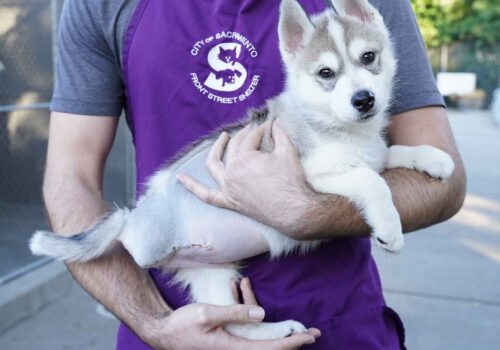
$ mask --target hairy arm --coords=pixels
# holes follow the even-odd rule
[[[316,193],[307,185],[299,158],[290,141],[280,128],[273,126],[273,136],[276,146],[274,151],[270,153],[259,152],[258,148],[265,132],[265,125],[251,130],[246,128],[231,139],[228,144],[225,165],[221,160],[228,139],[227,135],[222,135],[214,145],[207,161],[208,170],[218,184],[220,190],[206,188],[187,176],[180,176],[179,180],[185,187],[207,203],[239,211],[298,240],[317,239],[346,236],[362,236],[370,234],[370,229],[363,220],[359,210],[346,199],[337,195]],[[444,183],[430,178],[426,175],[412,170],[402,169],[387,170],[382,175],[391,189],[395,205],[400,215],[405,233],[413,231],[448,219],[457,212],[463,203],[465,192],[465,175],[463,166],[455,144],[445,110],[439,106],[413,110],[393,116],[393,120],[388,133],[390,144],[412,146],[425,144],[439,148],[451,156],[455,164],[455,173]]]
[[[50,133],[46,169],[43,187],[43,195],[51,226],[56,233],[67,236],[80,232],[102,216],[108,209],[103,199],[102,186],[104,165],[114,139],[117,123],[117,117],[94,117],[64,114],[55,112],[51,114]],[[109,308],[115,315],[143,336],[147,337],[150,328],[144,328],[146,324],[151,324],[153,319],[160,319],[170,314],[171,310],[161,297],[149,275],[136,265],[121,245],[115,252],[93,261],[84,263],[72,263],[67,265],[69,270],[87,292]]]
[[[466,183],[464,168],[453,137],[445,109],[440,107],[430,107],[414,110],[393,116],[391,125],[388,131],[389,143],[410,146],[415,146],[424,144],[436,147],[448,153],[452,158],[455,164],[455,170],[452,176],[444,183],[419,172],[406,169],[396,169],[386,170],[382,175],[390,187],[395,205],[401,217],[404,232],[410,232],[444,221],[456,214],[462,205],[464,200]],[[340,235],[369,235],[370,229],[364,222],[358,210],[345,199],[334,195],[323,195],[313,194],[312,206],[307,210],[305,222],[314,223],[310,229],[303,227],[304,237],[322,238]]]
[[[159,350],[226,349],[255,349],[286,350],[295,349],[305,344],[313,343],[320,333],[317,329],[310,329],[308,333],[296,334],[287,338],[271,341],[252,341],[232,336],[223,330],[221,326],[230,323],[245,323],[260,322],[264,317],[264,310],[253,303],[246,305],[218,306],[199,304],[190,304],[174,311],[166,304],[148,273],[140,268],[120,245],[111,253],[89,262],[72,263],[67,265],[69,270],[86,291],[105,306],[116,316],[125,323],[144,341]],[[52,113],[51,118],[47,161],[43,192],[46,207],[53,230],[58,234],[68,236],[81,232],[108,211],[102,195],[102,186],[104,165],[112,144],[116,130],[117,117],[97,117]],[[242,290],[247,294],[252,292],[248,286]]]

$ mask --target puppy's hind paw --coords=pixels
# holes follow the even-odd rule
[[[304,325],[296,321],[290,320],[282,322],[284,327],[282,328],[288,327],[288,333],[283,337],[287,337],[296,334],[302,333],[306,333],[308,331],[307,330]]]
[[[229,324],[224,327],[230,334],[252,340],[273,340],[285,338],[295,334],[308,332],[304,325],[296,321],[290,320],[287,321],[272,323],[242,324]]]
[[[290,320],[285,321],[273,323],[262,324],[260,331],[262,336],[269,340],[274,339],[279,339],[288,337],[294,334],[303,333],[307,332],[306,327],[300,323],[296,321]]]

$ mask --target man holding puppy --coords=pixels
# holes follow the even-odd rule
[[[139,195],[146,179],[166,160],[176,155],[184,146],[224,124],[241,118],[248,108],[258,106],[282,89],[283,74],[277,46],[276,31],[279,2],[258,0],[176,1],[119,0],[89,1],[67,0],[63,12],[59,45],[58,78],[53,101],[44,196],[54,231],[66,236],[81,231],[106,211],[101,184],[104,164],[113,140],[119,113],[125,107],[136,147],[137,181]],[[187,181],[182,182],[207,202],[239,211],[296,239],[333,239],[308,255],[292,255],[271,261],[266,254],[248,259],[244,273],[252,280],[253,291],[247,278],[240,284],[245,305],[222,307],[206,305],[185,305],[186,290],[169,284],[170,278],[155,271],[143,272],[122,248],[105,257],[89,263],[68,265],[69,269],[86,290],[123,321],[118,338],[117,349],[293,349],[308,344],[313,349],[398,349],[404,347],[404,333],[398,316],[384,302],[377,270],[370,253],[369,229],[356,209],[342,198],[317,194],[309,190],[296,153],[286,135],[276,126],[273,135],[279,152],[265,154],[257,151],[261,130],[246,131],[229,142],[232,156],[222,175],[225,186],[214,193]],[[392,34],[399,62],[392,121],[388,134],[390,143],[406,145],[428,144],[442,149],[451,155],[456,165],[456,172],[444,185],[416,172],[400,169],[385,171],[384,176],[392,191],[405,231],[411,231],[448,219],[460,208],[465,190],[463,169],[449,126],[441,97],[437,91],[409,3],[401,0],[371,2],[381,13]],[[317,329],[281,340],[265,342],[250,341],[230,336],[219,327],[225,323],[262,321],[265,311],[256,305],[257,299],[266,311],[266,320],[277,321],[292,318]],[[309,14],[325,10],[324,0],[300,1]],[[363,0],[334,0],[336,6],[363,6]]]

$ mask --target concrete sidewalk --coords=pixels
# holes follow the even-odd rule
[[[492,120],[486,112],[450,112],[450,118],[460,150],[466,164],[468,175],[468,196],[463,210],[454,218],[446,223],[408,235],[404,252],[398,256],[390,255],[374,248],[374,253],[380,268],[388,304],[396,309],[405,323],[408,350],[500,350],[500,130],[494,127]],[[59,349],[113,349],[117,322],[103,317],[96,310],[96,304],[72,281],[67,291],[61,298],[43,308],[36,314],[18,323],[0,335],[0,350]]]
[[[462,112],[450,111],[449,115],[457,143],[465,163],[468,177],[467,197],[463,209],[450,221],[406,236],[406,245],[402,253],[396,257],[374,248],[374,253],[381,272],[387,303],[399,312],[406,326],[408,348],[414,350],[500,350],[500,129],[496,129],[488,112]]]
[[[46,280],[45,286],[34,287],[29,296],[24,296],[20,293],[18,304],[13,306],[21,311],[34,308],[38,310],[26,317],[0,334],[0,349],[5,350],[60,350],[113,349],[118,322],[103,315],[97,308],[97,303],[89,296],[83,290],[71,277],[62,263],[56,262],[40,269],[40,274],[47,274],[47,269],[51,269],[51,276],[39,277]],[[0,317],[16,317],[11,308],[3,311]],[[40,303],[45,298],[44,306]]]
[[[91,349],[102,350],[114,349],[116,332],[118,323],[115,319],[111,319],[101,315],[98,311],[96,302],[84,292],[82,288],[75,282],[68,278],[64,294],[41,309],[36,313],[0,334],[0,350],[85,350]]]

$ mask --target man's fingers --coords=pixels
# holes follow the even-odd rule
[[[295,334],[289,337],[277,340],[271,341],[262,342],[262,349],[279,350],[291,350],[298,349],[303,346],[309,344],[313,344],[316,340],[314,336],[308,333],[301,333],[299,334]]]
[[[270,350],[293,350],[301,348],[302,346],[315,343],[316,339],[320,335],[314,335],[310,333],[310,329],[307,333],[295,334],[289,337],[281,339],[275,340],[249,340],[229,335],[230,337],[231,349],[254,350],[259,350],[263,349]],[[319,333],[319,330],[316,331]]]
[[[239,302],[240,298],[238,288],[238,282],[234,279],[232,279],[230,283],[231,292],[233,297],[235,301]]]
[[[251,306],[240,304],[227,306],[204,305],[201,312],[202,322],[210,329],[228,324],[236,324],[262,322],[266,312],[261,307],[255,306]]]
[[[185,175],[178,175],[177,179],[182,186],[201,200],[208,204],[228,209],[233,209],[231,204],[224,195],[221,191],[217,190],[211,189],[197,182],[189,176]]]
[[[251,305],[258,305],[254,292],[253,292],[249,278],[246,277],[242,279],[240,283],[240,287],[244,304]]]
[[[272,126],[272,136],[275,143],[275,152],[281,152],[279,153],[289,154],[295,152],[295,149],[290,139],[276,121],[275,121]]]
[[[228,134],[224,131],[218,138],[213,145],[208,155],[206,163],[207,169],[212,178],[215,180],[219,187],[219,188],[223,188],[225,167],[222,160],[225,148],[229,140]]]
[[[228,157],[238,149],[243,141],[251,130],[252,126],[249,124],[240,130],[233,136],[231,138],[227,146]]]
[[[297,349],[307,344],[311,344],[315,343],[316,339],[316,338],[308,333],[302,333],[298,334],[295,334],[289,337],[279,340],[279,344],[280,343],[276,349],[283,350],[293,349]]]
[[[246,276],[238,284],[238,281],[233,279],[230,283],[231,292],[233,297],[236,301],[240,301],[240,295],[239,291],[241,290],[241,296],[245,305],[254,305],[259,306],[254,293],[251,286],[250,281]]]
[[[321,335],[321,331],[319,329],[315,328],[309,328],[307,332],[316,338],[320,337]]]
[[[265,123],[257,127],[252,128],[248,133],[241,143],[239,148],[243,150],[247,150],[255,151],[259,149],[266,131],[269,124]]]
[[[317,336],[313,335],[309,332],[307,333],[295,334],[289,337],[281,339],[265,341],[261,340],[256,341],[254,340],[249,340],[229,335],[230,337],[231,349],[254,350],[259,350],[263,349],[270,350],[293,350],[301,348],[302,346],[315,343]]]

